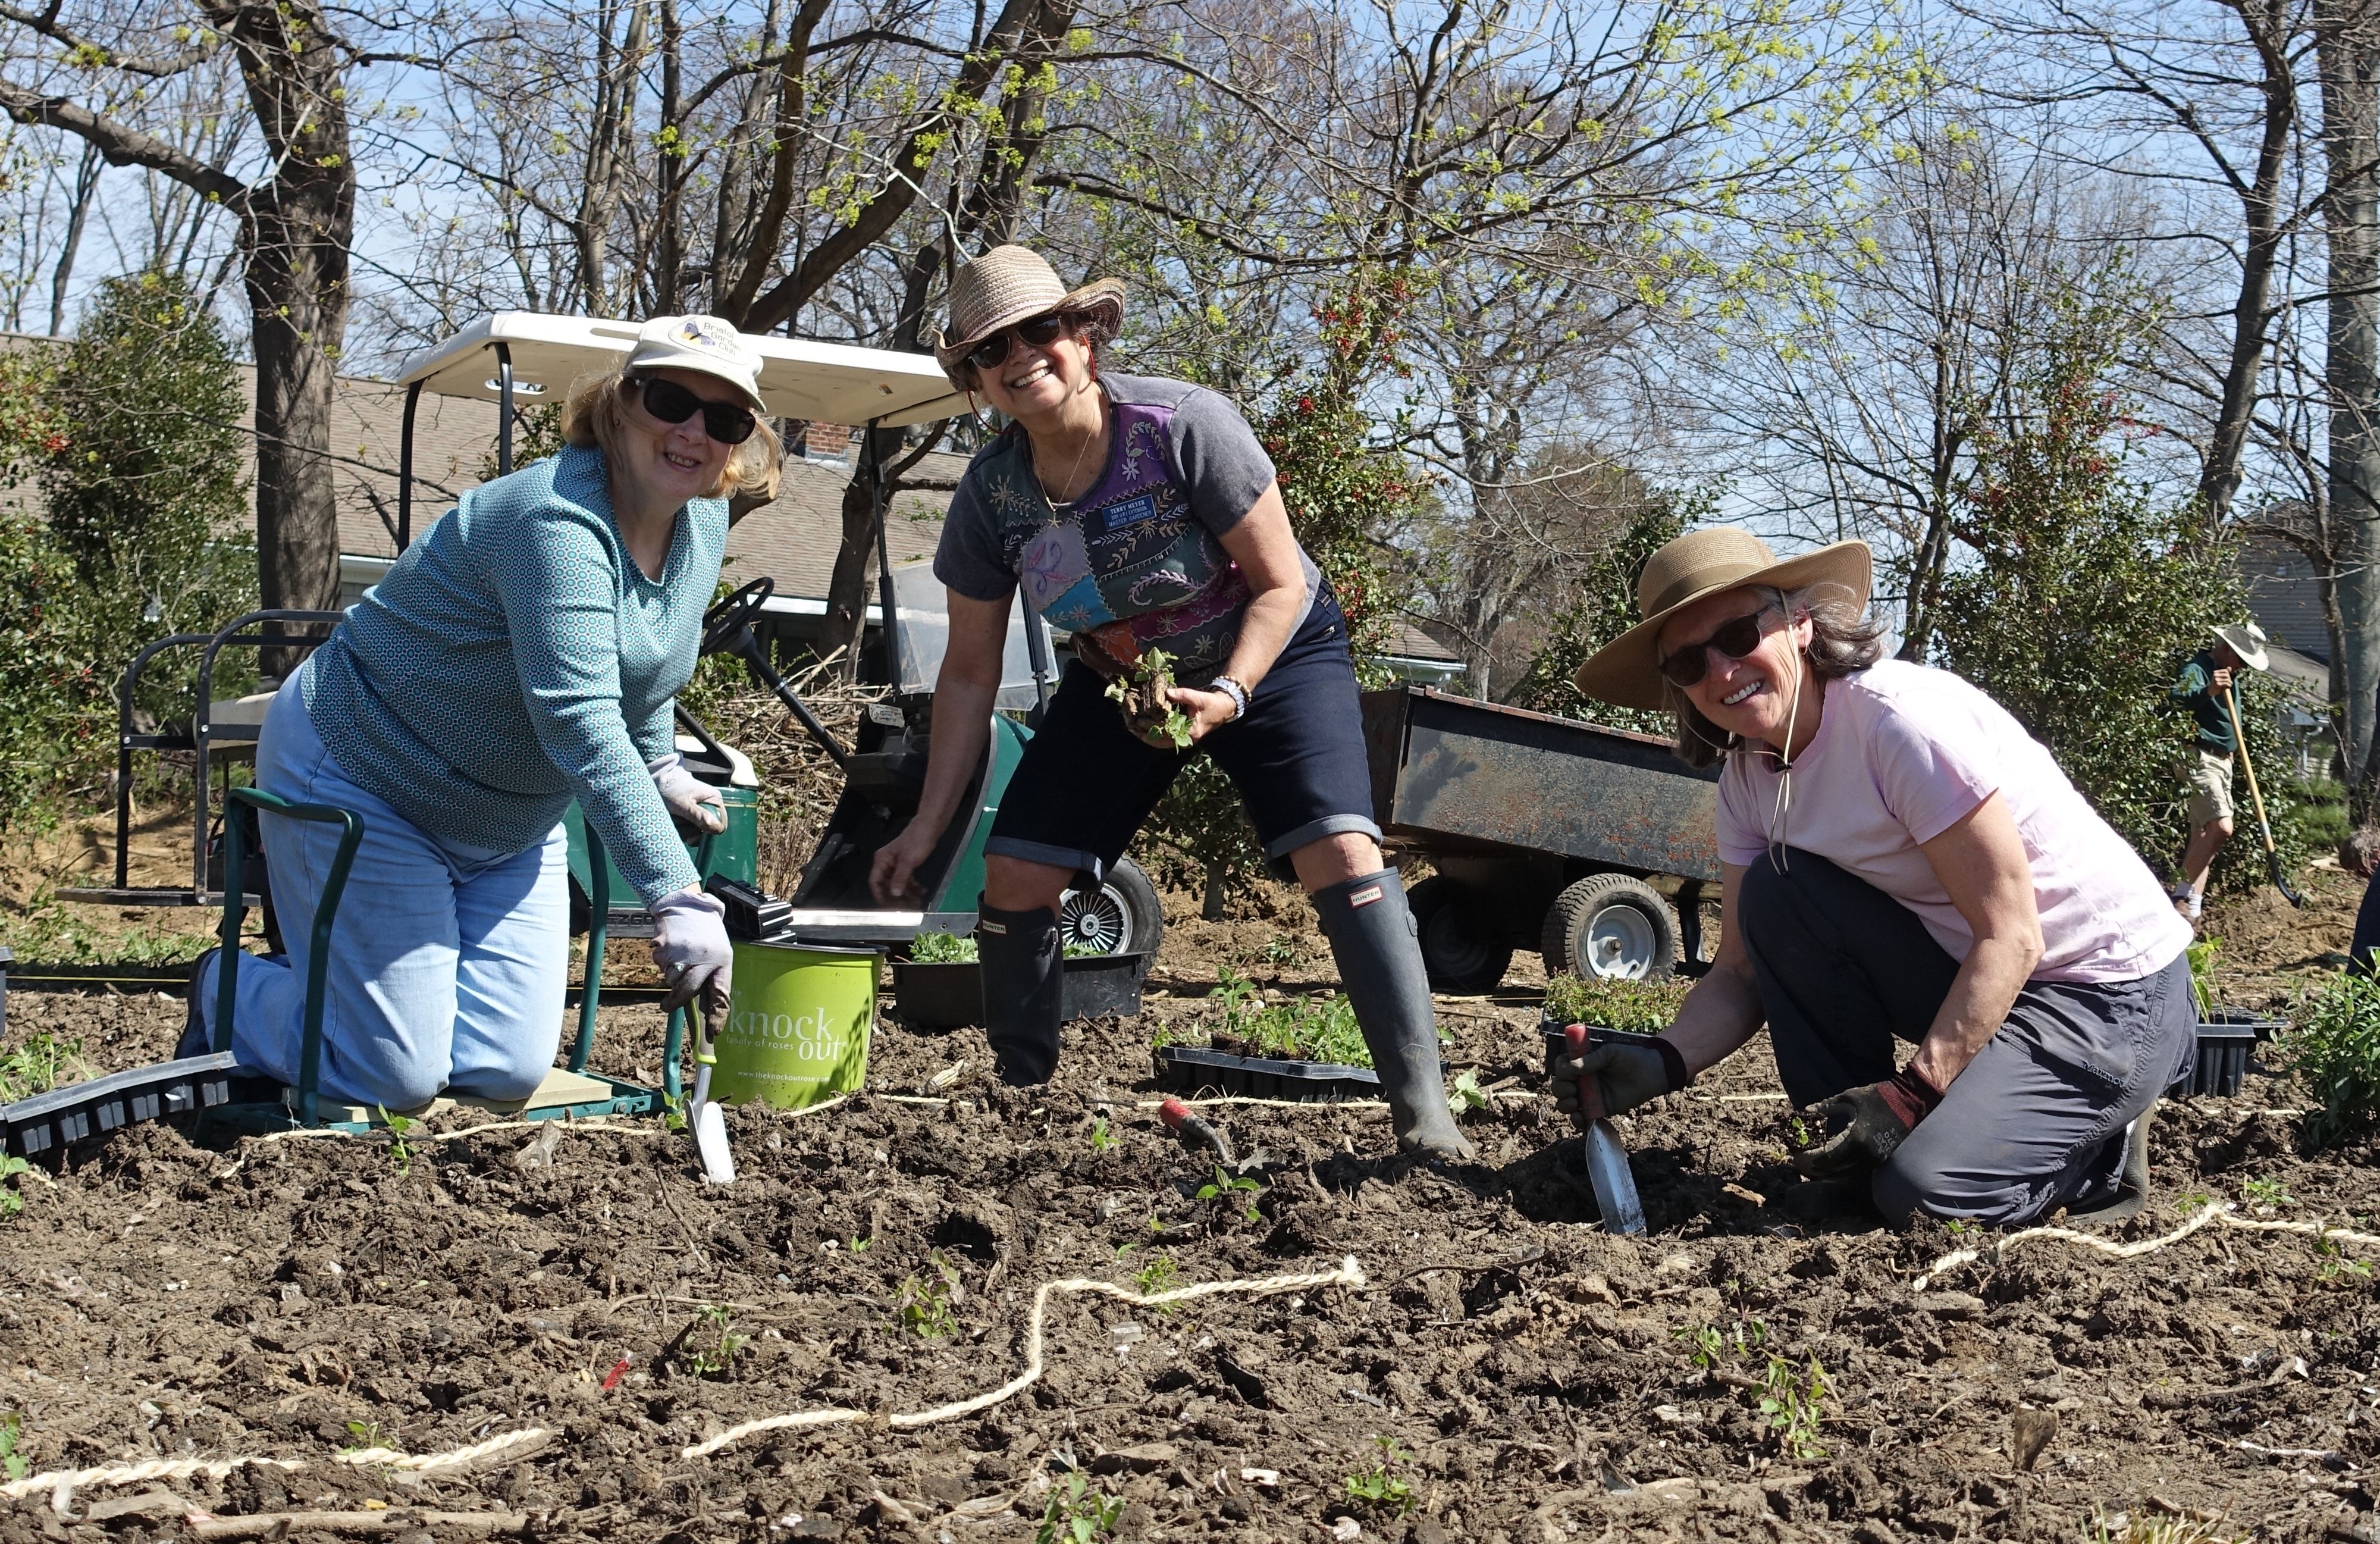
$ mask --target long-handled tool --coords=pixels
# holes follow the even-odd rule
[[[708,1098],[715,1059],[709,1014],[697,1012],[692,1015],[698,1027],[696,1042],[697,1073],[694,1089],[688,1108],[688,1118],[708,1182],[721,1185],[732,1184],[735,1177],[735,1169],[721,1109]],[[675,1011],[687,1014],[690,1009],[681,1008]]]
[[[2303,907],[2305,899],[2291,886],[2284,873],[2268,821],[2232,689],[2227,687],[2224,695],[2225,707],[2233,729],[2235,742],[2247,779],[2273,881],[2276,886],[2293,906]]]
[[[1624,1146],[1607,1118],[1597,1118],[1588,1123],[1584,1146],[1587,1171],[1607,1231],[1617,1234],[1638,1234],[1645,1231],[1645,1222]],[[1564,1027],[1564,1039],[1573,1059],[1582,1054],[1591,1041],[1588,1027],[1574,1023]],[[1585,1107],[1585,1091],[1582,1078],[1582,1109]]]

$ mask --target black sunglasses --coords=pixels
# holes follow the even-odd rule
[[[1756,650],[1766,631],[1763,620],[1776,609],[1766,605],[1755,612],[1730,619],[1715,629],[1707,638],[1660,659],[1658,668],[1665,679],[1681,687],[1689,687],[1702,681],[1707,673],[1708,650],[1715,648],[1732,660],[1740,660]]]
[[[728,445],[740,444],[751,436],[757,424],[754,413],[741,404],[706,400],[684,386],[660,376],[640,377],[641,399],[645,411],[657,420],[671,425],[682,424],[699,411],[706,434],[715,442]]]
[[[1012,350],[1014,338],[1018,338],[1034,346],[1046,346],[1071,331],[1072,319],[1063,313],[1050,312],[1021,322],[990,334],[968,350],[965,359],[978,370],[992,370],[1005,361]]]

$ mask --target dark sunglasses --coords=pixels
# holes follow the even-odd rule
[[[1699,642],[1682,649],[1659,660],[1658,669],[1666,679],[1681,687],[1689,687],[1702,681],[1707,673],[1708,650],[1715,648],[1732,660],[1741,660],[1757,649],[1766,631],[1763,620],[1776,609],[1766,605],[1758,611],[1730,619]]]
[[[702,415],[704,431],[711,440],[723,444],[740,444],[751,436],[757,424],[754,413],[741,404],[706,400],[684,386],[660,376],[640,378],[641,401],[646,412],[657,420],[673,425],[683,423],[698,412]]]
[[[1073,320],[1063,313],[1050,312],[1021,322],[990,334],[969,350],[965,357],[969,363],[980,371],[999,367],[1010,355],[1015,337],[1034,346],[1046,346],[1071,332]]]

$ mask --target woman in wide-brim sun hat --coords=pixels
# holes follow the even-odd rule
[[[1751,532],[1723,526],[1686,533],[1654,553],[1638,584],[1641,621],[1579,667],[1580,689],[1605,701],[1672,711],[1681,756],[1697,767],[1721,760],[1717,824],[1724,915],[1718,955],[1668,1031],[1648,1046],[1596,1047],[1554,1067],[1565,1107],[1581,1117],[1623,1111],[1681,1087],[1767,1027],[1783,1089],[1797,1107],[1813,1107],[1825,1140],[1796,1159],[1806,1174],[1855,1187],[1897,1224],[1915,1216],[2017,1223],[2057,1209],[2134,1210],[2144,1187],[2148,1110],[2194,1053],[2196,1018],[2183,952],[2191,937],[2141,857],[2090,808],[2043,747],[1990,698],[1955,675],[1882,656],[1882,626],[1866,618],[1872,563],[1865,544],[1849,541],[1781,561]],[[1902,1066],[1896,1041],[1916,1048]]]
[[[988,845],[978,932],[987,1027],[1002,1077],[1021,1086],[1048,1081],[1059,1056],[1061,942],[1055,907],[1067,887],[1112,865],[1189,758],[1207,752],[1232,780],[1269,858],[1293,871],[1316,905],[1389,1100],[1399,1144],[1440,1158],[1471,1155],[1446,1106],[1431,999],[1399,875],[1382,863],[1346,626],[1337,602],[1293,533],[1271,463],[1245,419],[1222,395],[1193,384],[1108,371],[1102,355],[1122,324],[1123,286],[1110,278],[1070,287],[1038,253],[1009,245],[987,252],[956,274],[936,355],[954,382],[1010,421],[972,461],[953,498],[934,566],[949,593],[950,641],[938,682],[931,754],[918,814],[877,857],[872,880],[887,904],[907,896],[954,814],[984,749],[1012,600],[1018,590],[1072,641],[1075,658],[1005,792]],[[1181,716],[1188,748],[1135,731],[1106,690],[1161,651],[1175,663],[1168,705]]]
[[[696,314],[648,322],[620,368],[575,383],[564,410],[562,451],[470,491],[397,561],[275,696],[259,738],[257,784],[291,799],[356,811],[364,833],[331,933],[320,1085],[332,1099],[402,1112],[445,1093],[522,1100],[552,1067],[562,1023],[569,942],[564,812],[574,800],[655,921],[654,954],[679,1003],[697,998],[713,1017],[724,1011],[731,957],[719,904],[704,894],[675,822],[723,830],[722,797],[684,767],[674,748],[673,704],[695,668],[702,618],[718,581],[733,494],[775,494],[781,452],[758,388],[759,357],[733,326]],[[313,913],[332,860],[337,829],[264,814],[261,828],[288,959],[239,959],[230,1046],[242,1064],[295,1082]],[[213,969],[201,960],[184,1052],[215,1039]]]

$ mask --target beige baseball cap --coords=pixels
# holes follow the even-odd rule
[[[643,324],[623,368],[630,373],[673,368],[710,374],[734,386],[757,414],[769,412],[757,389],[761,361],[741,334],[733,325],[715,316],[690,314],[653,318]]]

